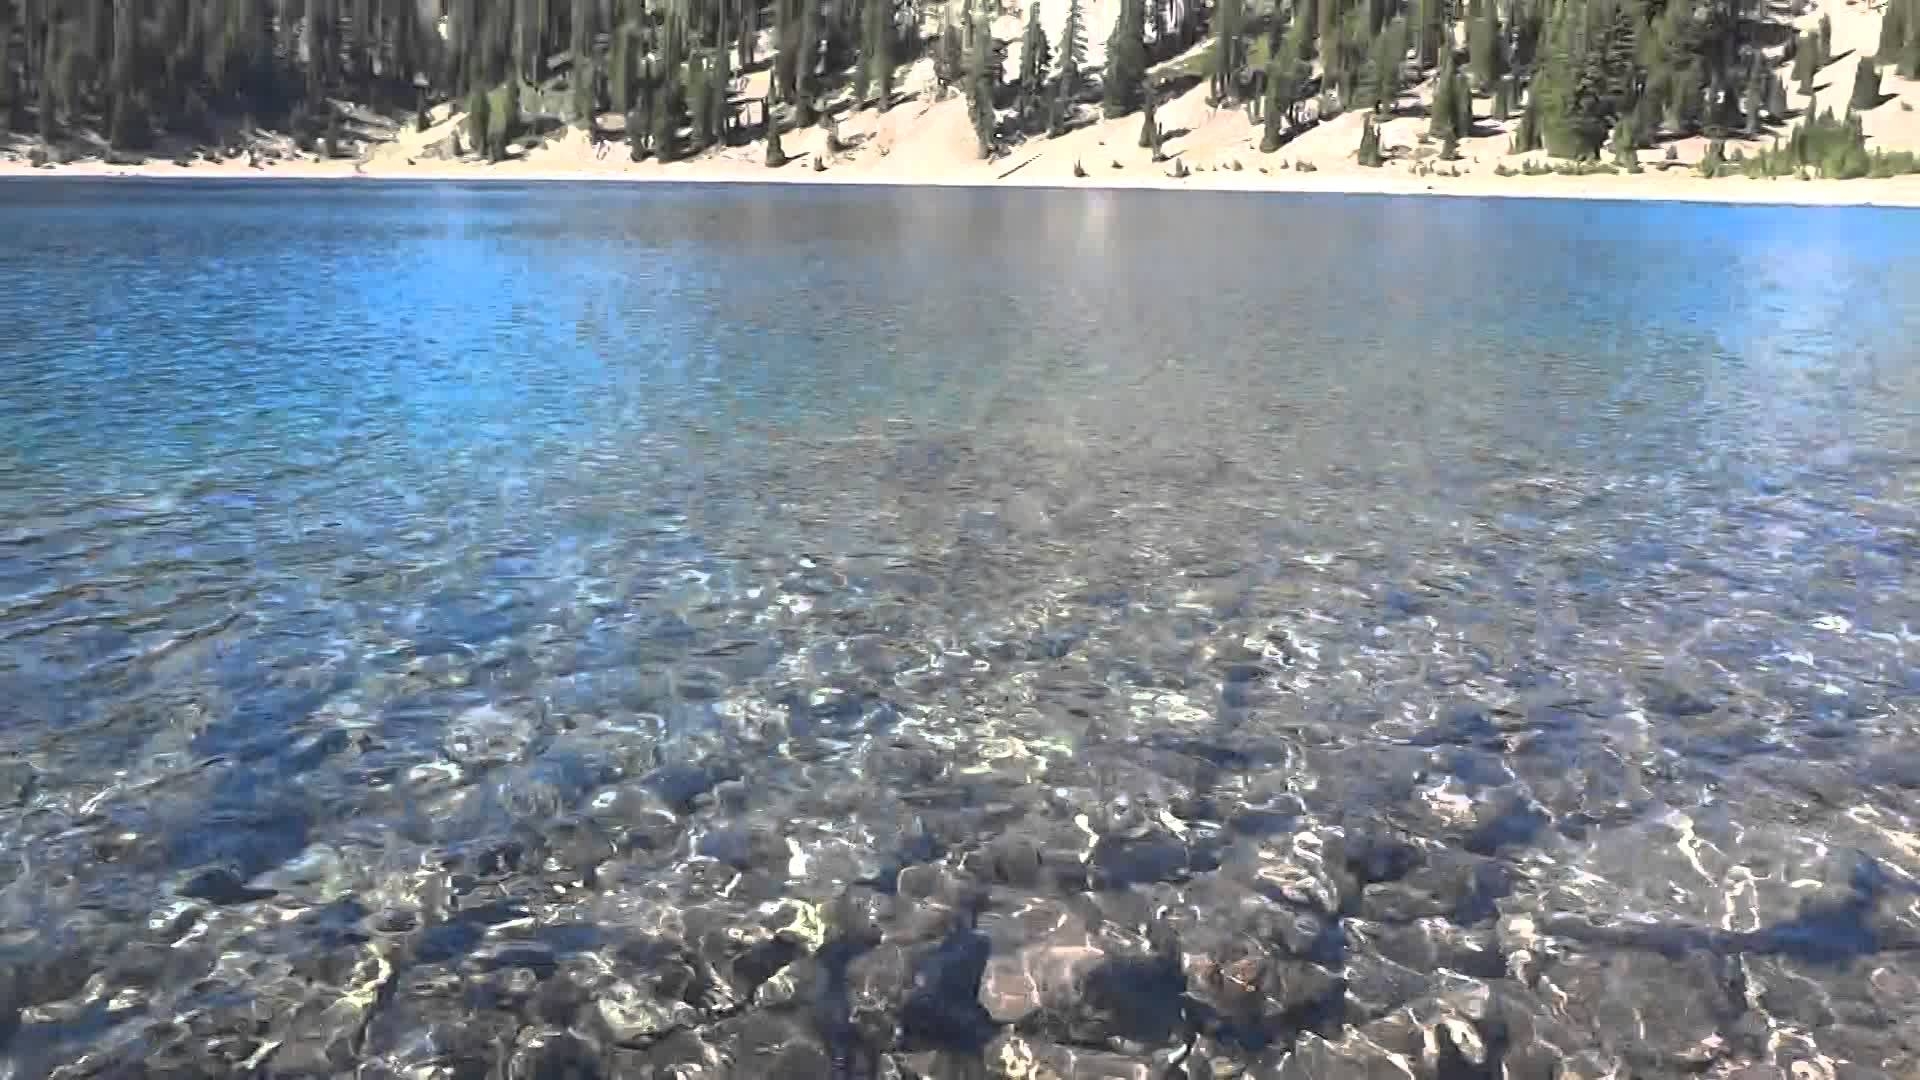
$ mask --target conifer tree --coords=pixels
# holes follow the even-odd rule
[[[1035,131],[1044,119],[1048,100],[1046,91],[1051,55],[1041,18],[1041,7],[1037,0],[1030,7],[1022,41],[1016,112],[1023,130]]]
[[[974,25],[972,47],[969,58],[967,84],[969,111],[981,158],[990,158],[995,150],[997,119],[994,100],[997,84],[997,76],[990,22],[983,16]]]
[[[1363,167],[1378,168],[1385,164],[1380,145],[1379,130],[1372,117],[1368,115],[1363,122],[1363,130],[1357,154],[1357,163]]]
[[[593,16],[595,5],[589,0],[573,0],[571,24],[571,60],[572,68],[571,89],[573,114],[577,123],[585,124],[590,121],[595,107],[593,80],[594,62],[592,51],[595,30]]]
[[[1360,88],[1360,102],[1377,113],[1389,111],[1401,94],[1407,44],[1407,28],[1403,19],[1395,18],[1384,26],[1371,47]]]
[[[1241,41],[1242,23],[1242,0],[1215,0],[1215,47],[1213,56],[1212,97],[1215,102],[1233,103],[1239,100],[1240,69],[1244,54]]]
[[[1817,43],[1810,33],[1803,33],[1796,39],[1792,52],[1793,65],[1791,71],[1791,78],[1797,84],[1805,85],[1814,73],[1817,48]]]
[[[1908,0],[1887,0],[1882,11],[1882,19],[1876,52],[1877,57],[1882,63],[1891,62],[1897,63],[1906,41],[1907,29]]]
[[[800,14],[795,42],[794,97],[796,108],[796,123],[802,127],[810,126],[815,122],[820,90],[818,80],[820,41],[820,0],[800,0]]]
[[[763,99],[762,104],[767,143],[765,163],[768,168],[779,168],[785,165],[789,160],[781,144],[780,125],[770,102]]]
[[[1880,75],[1873,61],[1869,58],[1863,56],[1859,58],[1849,102],[1849,107],[1857,112],[1875,108],[1880,102]]]
[[[1106,68],[1103,79],[1103,112],[1110,118],[1126,115],[1138,107],[1141,90],[1146,73],[1146,51],[1144,39],[1145,0],[1121,0],[1119,12],[1108,40]]]
[[[875,41],[875,53],[872,59],[877,96],[877,109],[883,113],[891,109],[895,81],[896,59],[895,49],[897,42],[898,32],[891,0],[869,0],[880,9],[878,34]]]
[[[1465,134],[1460,126],[1461,104],[1459,100],[1460,85],[1452,49],[1444,49],[1440,58],[1440,66],[1434,80],[1434,93],[1430,108],[1429,134],[1432,138],[1444,140],[1451,138],[1456,139]]]
[[[1638,150],[1640,139],[1636,125],[1636,119],[1633,113],[1629,111],[1621,114],[1617,120],[1610,141],[1610,150],[1616,164],[1633,172],[1639,171]]]
[[[1298,54],[1305,45],[1310,28],[1306,18],[1296,18],[1288,28],[1281,47],[1271,53],[1266,73],[1266,86],[1263,104],[1263,133],[1260,148],[1262,153],[1272,153],[1278,149],[1293,125],[1304,79],[1305,65]]]
[[[1472,22],[1469,32],[1470,62],[1475,80],[1483,91],[1492,91],[1505,72],[1504,41],[1496,4],[1491,0],[1482,0],[1480,16]]]
[[[947,90],[956,85],[962,85],[966,77],[966,55],[960,30],[956,23],[950,21],[943,23],[934,54],[935,79],[940,95],[944,97]]]
[[[1087,62],[1087,47],[1086,32],[1082,10],[1082,0],[1069,0],[1068,12],[1062,32],[1057,78],[1062,98],[1069,104],[1077,99],[1082,72]]]
[[[1710,179],[1721,175],[1725,167],[1724,140],[1714,139],[1709,142],[1707,150],[1699,166],[1699,170],[1702,176]]]
[[[477,150],[486,147],[490,123],[489,96],[484,89],[476,86],[468,96],[466,126],[469,145]]]
[[[1537,87],[1528,92],[1528,100],[1522,112],[1521,120],[1511,141],[1510,151],[1514,153],[1523,153],[1543,149],[1544,142],[1540,127]]]
[[[1155,114],[1155,94],[1150,86],[1142,95],[1142,113],[1143,121],[1138,141],[1138,146],[1152,150],[1154,160],[1160,160],[1160,150],[1161,134]]]

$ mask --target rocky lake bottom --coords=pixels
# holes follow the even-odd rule
[[[334,187],[156,188],[145,203],[80,184],[0,187],[0,317],[29,331],[2,347],[0,483],[0,1076],[1040,1078],[1856,1078],[1920,1073],[1920,387],[1905,349],[1920,321],[1914,218],[1884,213],[1085,195]],[[1662,243],[1680,229],[1708,238],[1676,255]]]

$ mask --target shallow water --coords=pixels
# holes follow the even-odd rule
[[[0,1075],[483,1077],[1913,1076],[1920,1068],[1920,366],[1920,215],[1873,211],[1133,193],[27,182],[0,187]]]

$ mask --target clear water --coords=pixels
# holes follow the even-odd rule
[[[0,185],[0,1074],[11,1076],[1291,1076],[1911,1075],[1920,1068],[1920,658],[1920,216],[1885,211],[1164,194],[643,187],[35,183]]]

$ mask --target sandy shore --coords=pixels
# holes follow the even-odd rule
[[[583,131],[570,129],[537,144],[513,147],[513,159],[495,164],[445,157],[443,150],[464,119],[441,109],[426,132],[403,128],[366,147],[359,161],[279,160],[252,169],[243,161],[111,165],[97,159],[37,170],[22,160],[0,160],[0,177],[120,177],[479,182],[721,182],[1193,190],[1674,201],[1749,204],[1920,207],[1920,176],[1842,181],[1701,176],[1695,167],[1708,148],[1705,138],[1681,139],[1641,152],[1642,174],[1524,175],[1520,171],[1552,164],[1540,153],[1508,154],[1512,122],[1491,121],[1489,100],[1476,101],[1477,135],[1461,141],[1459,161],[1439,161],[1420,115],[1398,116],[1379,125],[1388,163],[1365,169],[1354,160],[1364,117],[1354,112],[1315,125],[1272,154],[1259,153],[1260,130],[1241,109],[1213,107],[1200,85],[1159,107],[1165,161],[1139,146],[1140,117],[1091,121],[1059,138],[1028,138],[992,160],[981,161],[961,98],[935,99],[930,61],[905,71],[905,99],[887,112],[856,110],[841,115],[836,150],[820,127],[784,133],[785,167],[766,168],[764,143],[753,141],[709,151],[691,160],[665,164],[629,161],[624,142],[597,149]],[[1820,76],[1814,101],[1794,95],[1793,108],[1844,108],[1853,66],[1877,41],[1880,14],[1857,0],[1823,0],[1798,22],[1811,28],[1823,13],[1832,19],[1838,59]],[[1920,84],[1887,73],[1882,85],[1890,100],[1863,115],[1870,148],[1920,150]],[[1755,151],[1772,140],[1769,134],[1745,144],[1729,139],[1728,150]],[[765,94],[763,72],[749,79],[745,96]],[[1017,18],[996,31],[1017,43]],[[1430,87],[1419,87],[1412,96],[1429,97]]]
[[[1171,190],[1497,198],[1669,201],[1759,205],[1920,207],[1920,177],[1856,181],[1707,179],[1691,175],[1618,176],[1410,177],[1384,171],[1326,174],[1287,171],[1264,175],[1250,170],[1202,172],[1179,179],[1160,173],[1092,172],[1084,179],[1037,173],[1002,178],[981,169],[920,175],[840,168],[818,173],[798,165],[779,170],[690,162],[661,168],[644,164],[622,169],[576,169],[452,164],[357,171],[341,163],[289,162],[262,170],[198,166],[184,169],[164,162],[132,167],[83,162],[52,169],[36,169],[0,161],[0,180],[51,181],[78,178],[123,178],[128,180],[341,181],[467,183],[627,182],[756,183],[1121,190]]]

